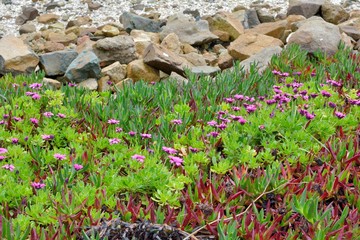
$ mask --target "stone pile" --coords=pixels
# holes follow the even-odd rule
[[[9,73],[14,75],[21,74],[28,74],[36,70],[44,70],[46,77],[45,81],[58,88],[62,83],[73,82],[93,90],[106,91],[114,85],[119,88],[126,82],[144,80],[148,82],[155,82],[172,77],[184,82],[185,69],[195,74],[213,75],[223,70],[231,68],[235,61],[239,61],[246,71],[250,68],[251,63],[257,62],[259,71],[264,71],[273,54],[279,54],[286,45],[296,43],[311,54],[319,49],[331,55],[337,52],[340,41],[357,52],[360,48],[360,10],[347,12],[340,6],[324,0],[290,0],[286,15],[276,15],[261,8],[255,9],[238,6],[231,12],[219,12],[212,16],[201,16],[191,11],[171,16],[165,20],[137,15],[126,11],[121,15],[118,22],[110,22],[99,27],[91,27],[91,18],[83,16],[67,22],[66,26],[58,21],[60,16],[53,14],[40,14],[34,7],[25,7],[22,14],[17,17],[20,36],[6,36],[0,39],[0,76]],[[32,20],[47,26],[37,33]],[[101,11],[101,6],[94,5],[94,10]]]

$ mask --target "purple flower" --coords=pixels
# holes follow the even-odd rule
[[[162,147],[162,150],[166,152],[167,153],[172,155],[177,153],[178,151],[172,148],[168,147]]]
[[[311,98],[315,98],[319,95],[315,93],[311,93],[310,96]]]
[[[190,146],[189,149],[191,152],[195,153],[199,151],[197,148],[194,148]]]
[[[232,106],[231,109],[234,111],[240,111],[241,109],[241,108],[236,106]]]
[[[292,74],[295,76],[300,76],[302,74],[299,70],[298,72],[293,72]]]
[[[208,134],[215,138],[220,134],[217,132],[213,132],[215,131],[211,132]]]
[[[6,157],[2,155],[0,155],[0,161],[4,160]]]
[[[286,72],[285,72],[280,75],[283,77],[288,77],[290,74]]]
[[[153,136],[150,134],[143,133],[139,135],[143,138],[141,139],[149,139]]]
[[[8,152],[9,151],[5,148],[0,148],[0,154],[3,154]]]
[[[256,111],[257,107],[256,109],[256,105],[255,105],[251,104],[253,105],[248,105],[246,108],[246,109],[248,113],[252,113],[252,112]]]
[[[76,87],[78,85],[74,83],[69,82],[71,83],[68,83],[68,86],[71,87]]]
[[[55,159],[56,158],[58,160],[63,160],[67,157],[65,156],[67,155],[63,154],[56,153],[53,155]]]
[[[41,98],[41,97],[38,93],[35,93],[32,95],[32,99],[37,100]]]
[[[270,99],[265,101],[268,105],[272,105],[272,104],[276,103],[276,100],[274,99]]]
[[[265,126],[264,125],[260,125],[259,128],[261,130],[265,129]]]
[[[136,134],[136,132],[132,131],[131,130],[128,134],[131,136],[135,136]]]
[[[116,138],[111,138],[113,139],[109,139],[109,141],[110,145],[112,145],[120,143],[120,139]]]
[[[282,73],[280,71],[274,70],[271,72],[275,75],[280,75]]]
[[[321,94],[325,97],[331,97],[331,93],[328,92],[324,90],[321,90]]]
[[[32,182],[31,185],[33,187],[36,189],[41,189],[45,187],[46,185],[42,183],[36,182]]]
[[[236,94],[235,96],[234,94],[234,98],[237,100],[241,100],[240,101],[244,100],[244,96],[242,95]]]
[[[44,112],[43,115],[48,118],[52,117],[53,116],[55,115],[51,112]]]
[[[2,168],[8,170],[12,172],[15,168],[14,165],[8,164],[4,164],[6,165],[2,166]]]
[[[28,91],[24,93],[26,94],[24,95],[29,96],[33,96],[34,93],[29,91]]]
[[[170,160],[170,163],[175,164],[177,166],[181,166],[182,162],[183,164],[183,159],[179,157],[173,156],[169,156]]]
[[[76,171],[78,171],[82,169],[84,167],[82,165],[78,164],[74,164],[74,166],[73,166]]]
[[[180,119],[173,119],[175,120],[171,120],[171,124],[172,123],[176,125],[178,125],[182,124],[182,120]]]
[[[222,130],[223,130],[228,126],[224,123],[222,123],[217,125],[216,126],[216,127]]]
[[[41,83],[32,83],[34,84],[30,84],[29,87],[33,89],[39,89],[43,86],[42,85]]]
[[[13,117],[13,119],[17,122],[21,121],[23,120],[19,117]]]
[[[217,122],[213,120],[208,122],[207,121],[207,125],[212,126],[213,126],[213,127],[217,125]]]
[[[4,114],[3,117],[3,119],[5,119],[9,118],[9,114]]]
[[[61,113],[59,113],[56,115],[60,118],[66,118],[66,115]]]
[[[346,115],[346,114],[336,111],[335,114],[339,119],[341,119],[345,117]]]
[[[342,85],[341,83],[334,80],[328,79],[330,80],[325,81],[328,83],[332,86],[339,87],[343,86]]]
[[[311,113],[307,112],[305,113],[305,117],[309,120],[313,119],[315,116],[314,114],[309,114]]]
[[[123,129],[119,127],[116,127],[115,131],[118,133],[123,131]]]
[[[329,107],[334,108],[336,108],[336,104],[332,102],[330,102],[328,103]]]
[[[145,156],[136,154],[131,157],[131,158],[138,161],[142,163],[143,161],[144,163]]]
[[[241,118],[237,121],[242,125],[244,125],[247,121],[243,118]]]
[[[106,122],[109,124],[117,124],[121,121],[114,119],[110,119]]]
[[[19,143],[19,142],[18,138],[12,138],[11,140],[13,144],[15,144]]]
[[[230,98],[224,98],[224,101],[227,103],[233,103],[235,100],[236,99]]]
[[[50,140],[54,139],[54,135],[50,135],[44,134],[43,136],[42,134],[42,139],[45,140]]]
[[[39,122],[39,120],[35,118],[30,118],[31,123],[35,124],[36,126]]]

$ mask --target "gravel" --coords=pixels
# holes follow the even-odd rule
[[[48,13],[54,13],[60,15],[63,23],[73,19],[78,16],[89,16],[93,21],[93,25],[98,26],[113,21],[118,22],[122,12],[131,10],[138,14],[157,12],[161,14],[160,18],[163,19],[173,14],[181,12],[187,9],[198,10],[201,16],[206,15],[212,15],[219,11],[230,11],[235,7],[241,5],[247,7],[254,3],[265,4],[278,8],[280,13],[285,13],[289,2],[285,0],[259,0],[255,1],[243,0],[199,0],[195,1],[191,0],[106,0],[93,0],[93,2],[102,4],[104,6],[99,9],[94,11],[89,11],[85,0],[42,0],[34,2],[31,0],[11,0],[12,3],[6,5],[2,3],[10,0],[0,0],[0,37],[11,34],[18,35],[19,26],[15,24],[16,17],[22,13],[22,6],[32,6],[39,10],[39,14]],[[346,10],[360,9],[360,0],[331,0],[331,2],[338,4],[344,4],[345,1],[350,3]],[[51,2],[57,2],[61,7],[46,11],[45,5]],[[42,27],[41,24],[36,24],[38,29]]]

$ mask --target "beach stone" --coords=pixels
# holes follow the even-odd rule
[[[197,75],[214,76],[222,70],[218,67],[208,66],[193,66],[190,71],[194,74]]]
[[[97,10],[103,6],[102,4],[90,1],[87,2],[88,8],[91,12],[92,11]]]
[[[79,83],[86,80],[90,78],[98,78],[99,75],[101,71],[98,57],[91,51],[83,51],[71,62],[67,69],[65,73],[65,77],[71,81],[74,82]]]
[[[14,75],[21,74],[31,74],[35,69],[38,64],[39,60],[38,56],[33,52],[29,48],[22,40],[14,36],[9,35],[0,39],[0,74],[5,75],[6,73],[10,73]]]
[[[326,2],[321,6],[321,15],[324,20],[331,23],[336,25],[349,19],[350,16],[341,5],[334,4],[328,1],[324,1]]]
[[[54,79],[44,77],[42,81],[43,84],[49,86],[54,89],[57,90],[59,90],[61,88],[62,84],[61,82]]]
[[[309,18],[319,13],[321,6],[324,4],[325,0],[289,0],[289,5],[287,11],[287,15],[302,15],[307,18]]]
[[[77,38],[76,34],[72,33],[66,34],[63,32],[50,32],[47,37],[47,40],[52,42],[64,44],[62,45],[67,46],[71,43],[76,43]]]
[[[120,33],[119,29],[117,27],[110,25],[106,25],[101,28],[102,35],[106,36],[107,37],[113,37],[119,35]]]
[[[218,39],[218,37],[209,31],[208,21],[204,20],[200,20],[196,22],[188,16],[183,14],[177,14],[169,17],[167,24],[163,27],[160,33],[160,37],[162,41],[167,35],[171,33],[175,33],[179,38],[182,43],[187,43],[191,45],[201,45],[212,41]]]
[[[162,40],[161,45],[162,46],[175,53],[178,54],[182,53],[181,47],[181,43],[178,36],[174,33],[171,33],[168,35]]]
[[[183,85],[188,83],[189,80],[186,78],[180,75],[175,72],[171,72],[171,73],[168,78],[168,80],[172,81],[170,80],[176,81],[177,84],[179,88],[180,91],[180,89]]]
[[[80,88],[85,88],[89,90],[93,91],[98,89],[98,84],[97,79],[93,78],[88,78],[90,79],[87,79],[79,83],[77,87]]]
[[[134,82],[138,81],[143,80],[150,83],[151,82],[158,82],[160,79],[160,75],[159,70],[152,67],[144,63],[143,59],[139,59],[131,62],[127,65],[127,77],[133,79]]]
[[[76,26],[81,27],[79,26],[87,25],[92,23],[92,19],[88,16],[81,16],[77,17],[73,20],[71,20],[67,23],[66,28],[66,29],[72,27],[72,26]]]
[[[207,65],[214,66],[217,64],[218,58],[216,53],[210,52],[206,52],[202,54],[207,64]]]
[[[181,47],[183,53],[185,54],[193,52],[198,53],[198,50],[189,44],[185,43],[186,44],[182,44]]]
[[[94,53],[97,55],[100,60],[100,64],[103,66],[106,66],[114,62],[118,61],[123,64],[126,64],[136,59],[137,58],[135,50],[135,43],[131,36],[119,35],[121,36],[111,37],[105,38],[97,41],[93,46]]]
[[[245,60],[241,62],[240,61],[240,66],[242,66],[245,72],[249,72],[251,65],[252,64],[256,63],[257,65],[258,72],[261,73],[266,69],[273,55],[278,55],[282,52],[282,48],[278,46],[274,46],[272,47],[268,47],[264,48],[259,52],[251,56]]]
[[[161,30],[161,22],[156,21],[128,12],[124,12],[120,17],[120,21],[123,25],[125,30],[129,33],[134,29],[141,30],[143,30],[147,32],[160,32]]]
[[[216,30],[226,32],[229,34],[230,38],[229,40],[232,41],[238,37],[239,35],[244,33],[244,27],[237,17],[237,16],[232,13],[224,12],[220,12],[211,17],[207,17],[206,19],[209,23],[210,31],[214,31]]]
[[[244,33],[246,34],[241,35],[233,42],[229,45],[228,49],[229,53],[234,59],[242,61],[259,52],[263,49],[267,47],[274,46],[283,46],[283,42],[281,40],[266,35],[254,33]]]
[[[115,87],[111,87],[111,90],[114,91],[118,89],[121,90],[125,87],[124,86],[128,85],[134,82],[133,81],[131,78],[127,78],[123,80],[116,84],[115,83]]]
[[[222,70],[229,68],[233,66],[234,61],[233,57],[229,54],[227,50],[226,51],[222,51],[219,55],[217,65],[218,63],[218,67]]]
[[[54,14],[51,13],[47,14],[43,14],[39,16],[38,16],[37,20],[39,24],[40,23],[47,24],[56,22],[60,17],[61,16]]]
[[[352,38],[356,41],[360,39],[360,29],[355,28],[357,27],[347,25],[341,26],[343,25],[339,25],[340,29],[340,31],[346,34]]]
[[[60,51],[65,49],[65,47],[62,43],[58,43],[50,41],[46,41],[44,45],[44,52],[51,52]]]
[[[341,41],[345,44],[345,48],[346,47],[353,49],[355,45],[356,41],[352,38],[346,34],[345,33],[341,33]]]
[[[34,20],[38,15],[39,17],[39,13],[37,9],[33,7],[29,7],[23,7],[22,10],[22,14],[21,14],[16,18],[15,22],[18,26],[19,25],[25,24],[28,21]]]
[[[152,44],[151,44],[145,49],[143,60],[144,58],[144,63],[148,64],[148,65],[153,67],[166,73],[169,74],[174,71],[181,75],[184,75],[184,68],[188,68],[192,66],[183,58],[163,47],[158,45]]]
[[[36,30],[36,26],[34,24],[30,23],[26,23],[22,25],[21,25],[19,29],[19,34],[23,34],[35,32]]]
[[[288,17],[287,15],[286,21],[287,19],[287,24],[286,29],[289,30],[293,31],[294,33],[299,27],[299,25],[297,23],[307,19],[304,16],[300,15],[289,15]]]
[[[100,92],[102,92],[106,91],[111,90],[111,87],[114,83],[111,81],[109,76],[105,76],[101,77],[98,81],[98,89],[96,89]]]
[[[258,25],[251,29],[245,31],[248,33],[257,33],[262,34],[276,38],[281,39],[284,35],[285,30],[288,22],[286,21],[288,20],[280,20],[280,21],[264,23],[262,23]]]
[[[193,65],[196,66],[202,66],[206,65],[206,62],[203,56],[200,54],[194,52],[190,52],[192,53],[184,54],[179,55],[184,58]]]
[[[135,43],[136,54],[137,53],[141,58],[143,55],[145,50],[151,43],[160,44],[160,37],[159,33],[146,32],[142,30],[132,30],[130,34],[130,35],[133,39]]]
[[[106,67],[101,70],[102,75],[108,76],[110,81],[117,83],[126,78],[127,70],[127,65],[125,64],[119,64],[121,63],[117,61],[110,65]]]
[[[297,31],[291,34],[288,38],[288,44],[296,43],[303,49],[310,53],[314,53],[315,51],[320,50],[324,52],[329,55],[333,55],[338,49],[341,38],[339,27],[333,24],[329,23],[325,21],[320,17],[316,17],[314,16],[304,21]]]
[[[51,10],[56,8],[60,8],[61,7],[59,3],[55,2],[50,2],[44,5],[44,6],[48,12],[48,10]]]
[[[63,51],[59,51],[47,53],[39,55],[40,63],[39,65],[41,69],[45,71],[46,76],[54,76],[61,75],[65,74],[66,71],[71,62],[78,56],[78,53],[74,50],[65,50]]]
[[[256,8],[256,12],[260,23],[275,22],[276,20],[276,18],[277,12],[273,10],[265,8]]]

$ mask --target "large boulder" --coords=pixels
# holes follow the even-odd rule
[[[252,64],[256,64],[259,73],[261,73],[265,70],[269,63],[271,59],[274,55],[278,55],[282,52],[282,48],[278,46],[273,46],[275,47],[268,47],[263,49],[259,52],[253,55],[247,59],[241,62],[240,61],[240,66],[242,66],[244,70],[244,71],[248,72],[250,69]]]
[[[126,64],[136,59],[137,58],[135,50],[135,45],[134,41],[131,36],[126,36],[120,35],[120,36],[105,38],[97,41],[93,46],[93,50],[100,60],[100,65],[108,65],[114,62],[118,61],[123,64]]]
[[[130,35],[133,39],[135,43],[135,46],[136,52],[139,56],[143,56],[145,49],[152,43],[159,44],[160,42],[160,37],[159,33],[146,32],[142,30],[132,30],[130,34]]]
[[[340,32],[339,27],[333,24],[326,22],[322,18],[318,17],[311,17],[303,22],[297,31],[291,34],[288,39],[288,44],[296,43],[303,49],[310,53],[314,53],[315,51],[320,50],[328,55],[332,55],[338,50],[338,46],[341,40],[341,36]]]
[[[173,32],[177,35],[182,43],[187,43],[191,45],[201,45],[212,41],[218,39],[218,37],[209,31],[209,26],[207,20],[200,20],[195,22],[192,18],[183,14],[179,14],[169,17],[168,21],[166,25],[160,33],[161,40],[165,38],[169,34]]]
[[[20,74],[29,74],[33,72],[38,64],[39,60],[38,56],[33,52],[29,48],[22,40],[14,36],[9,36],[4,37],[0,39],[0,74],[5,75],[3,74],[10,73],[15,75]]]
[[[64,50],[62,51],[57,51],[44,54],[43,54],[39,56],[40,60],[40,65],[39,63],[40,68],[44,70],[47,77],[48,76],[54,76],[61,75],[65,74],[66,70],[72,61],[76,58],[78,54],[76,51],[72,50]]]
[[[237,38],[239,35],[244,33],[244,27],[241,22],[237,17],[238,16],[232,13],[223,12],[219,12],[212,17],[209,17],[205,19],[209,22],[210,29],[212,32],[218,30],[216,31],[221,31],[226,32],[229,34],[230,38],[231,41]]]
[[[160,32],[161,30],[161,22],[156,21],[128,12],[124,12],[120,17],[120,21],[123,25],[125,30],[129,33],[134,29],[141,30],[143,30],[147,32]]]
[[[79,83],[86,80],[90,78],[95,78],[96,80],[99,76],[101,71],[98,58],[92,51],[86,50],[82,52],[71,62],[71,63],[68,67],[65,73],[65,77],[71,81]]]
[[[139,60],[135,60],[128,64],[127,69],[127,77],[133,79],[134,82],[138,81],[143,80],[147,82],[158,82],[160,79],[160,75],[159,70],[152,67],[144,63],[145,62],[141,59],[137,59]]]
[[[351,37],[356,41],[360,39],[360,15],[359,17],[353,18],[349,20],[338,25],[339,26],[341,31],[344,32]]]
[[[346,11],[341,5],[334,4],[329,1],[325,1],[325,2],[321,7],[321,14],[324,20],[331,23],[336,25],[349,19],[350,15]]]
[[[319,13],[321,6],[324,4],[325,0],[289,0],[289,4],[287,12],[287,15],[302,15],[307,18],[309,18]]]

